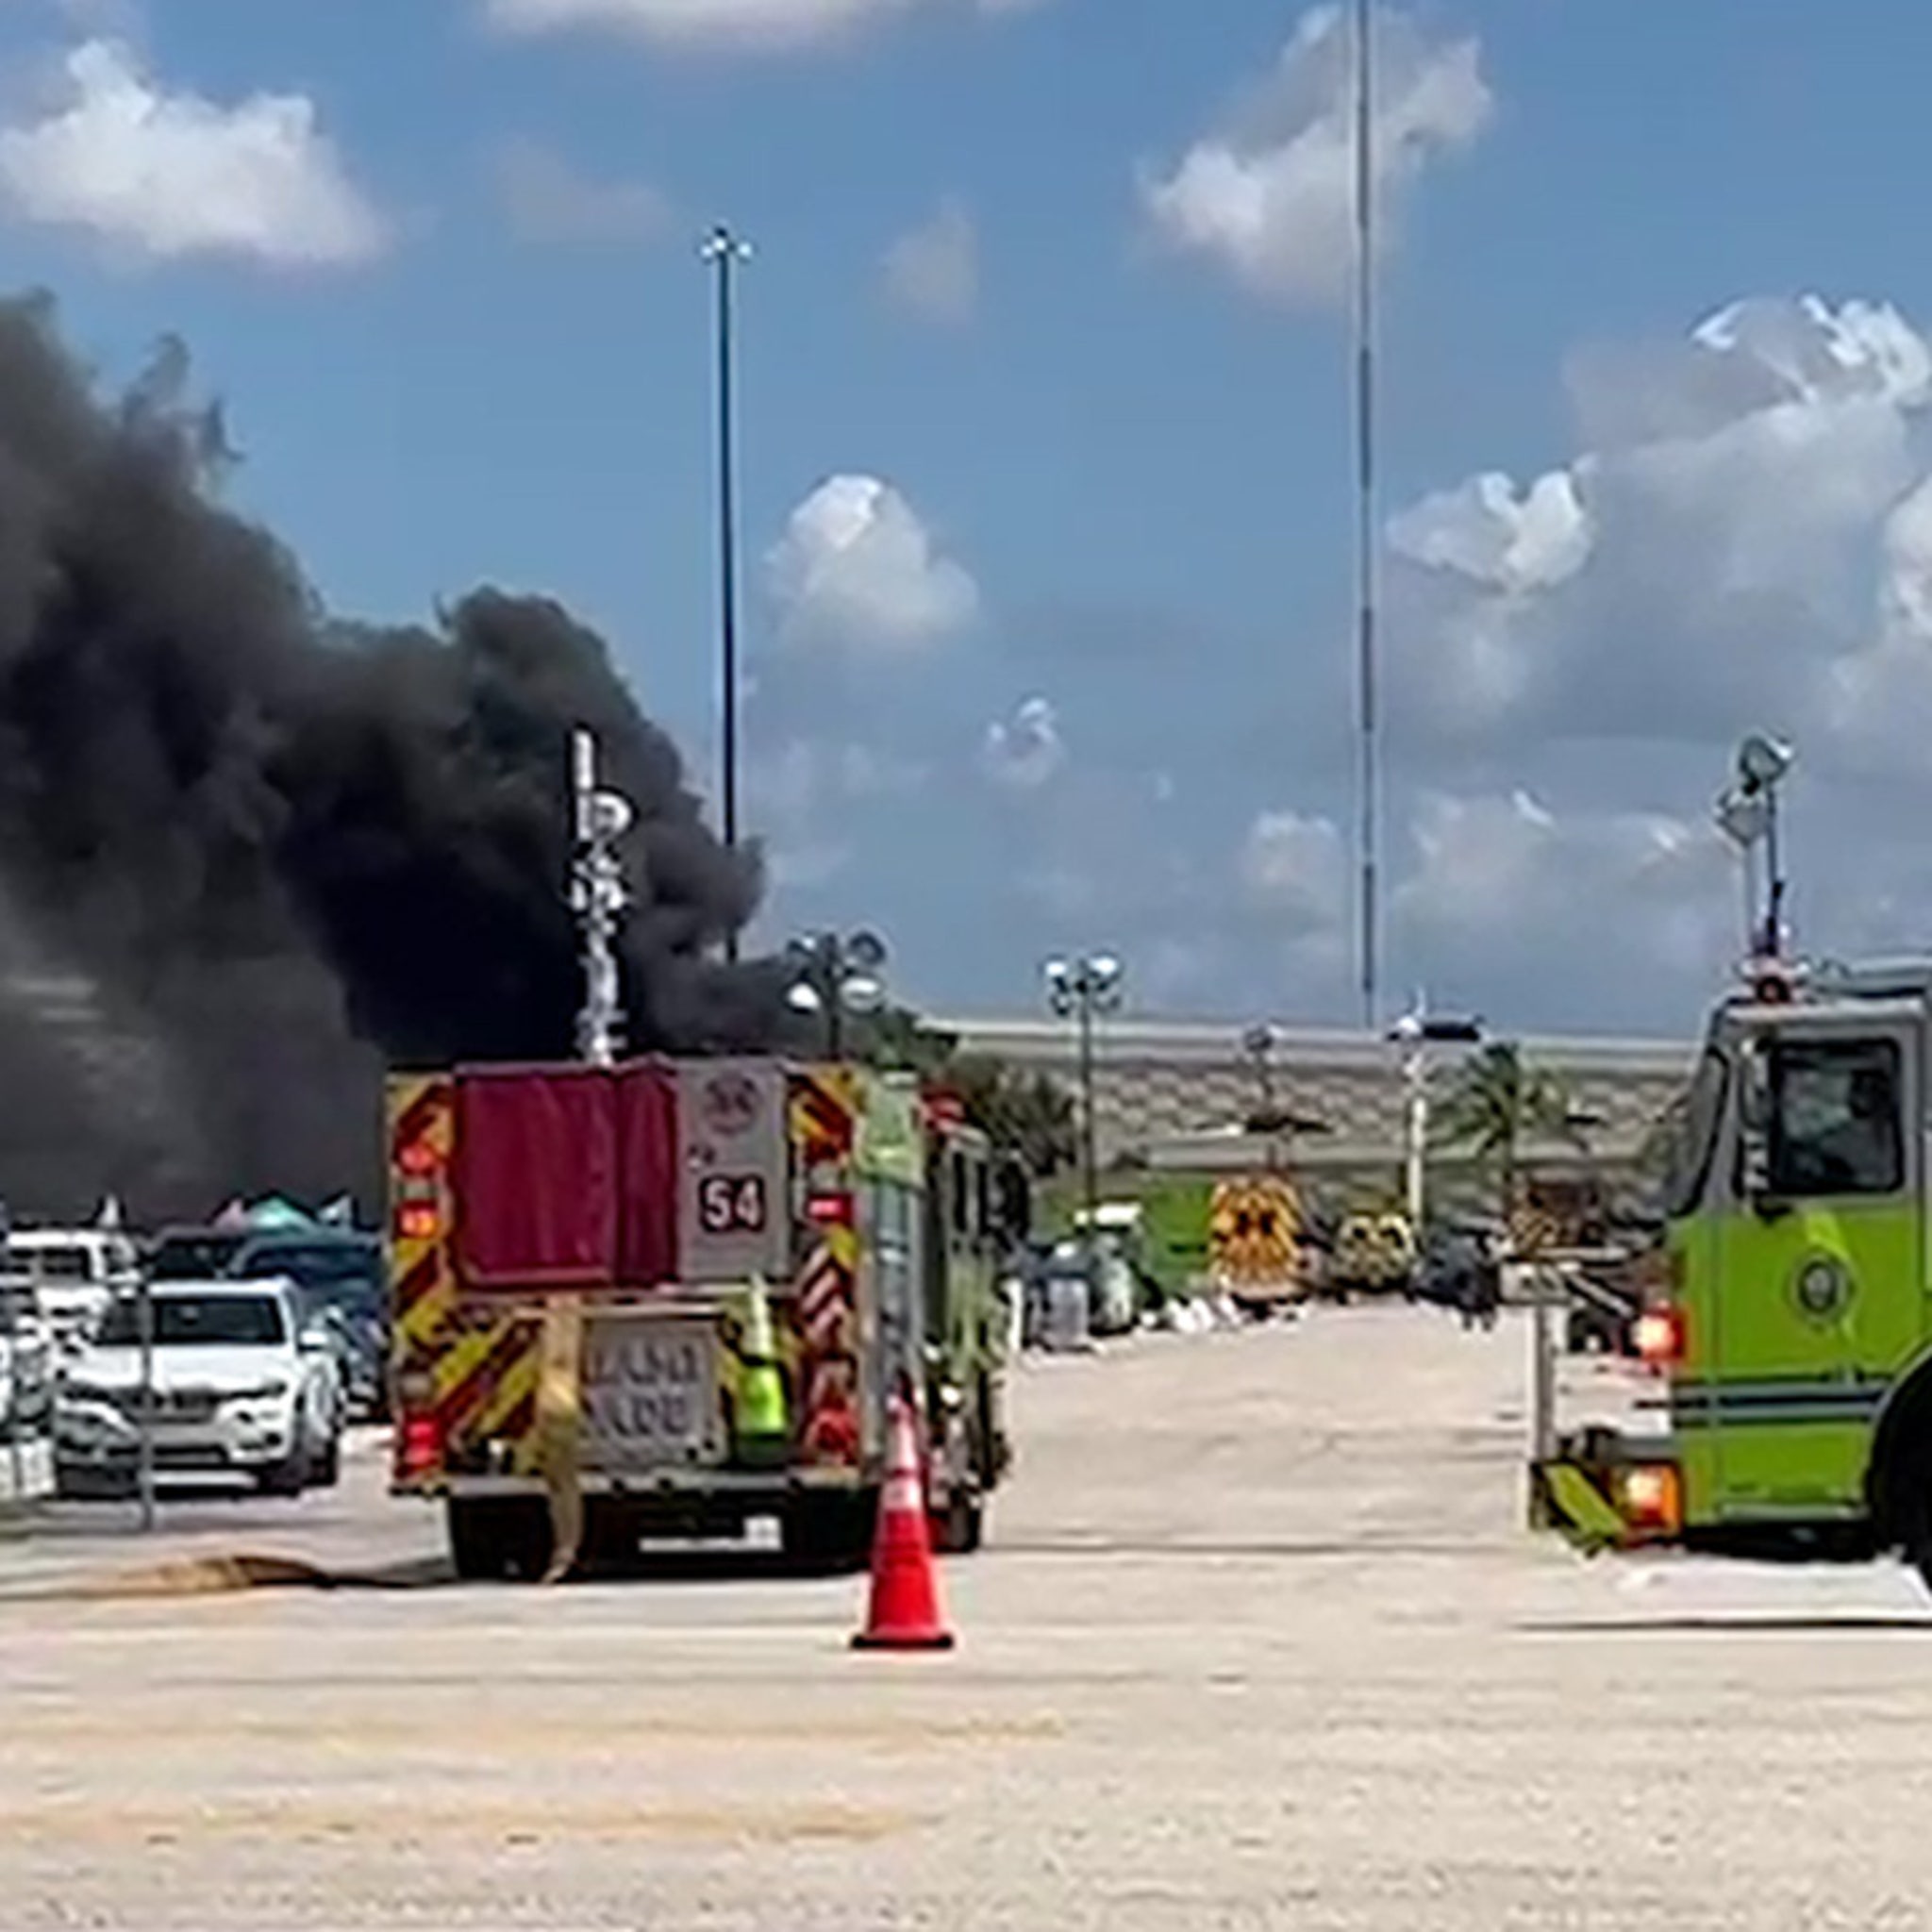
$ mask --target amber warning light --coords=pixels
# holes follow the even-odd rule
[[[1623,1472],[1621,1486],[1622,1513],[1634,1529],[1665,1536],[1675,1536],[1682,1526],[1682,1492],[1678,1470],[1671,1464],[1633,1466]]]

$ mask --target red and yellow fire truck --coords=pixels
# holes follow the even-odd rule
[[[811,1561],[845,1562],[864,1556],[884,1473],[887,1402],[896,1390],[911,1393],[924,1423],[929,1493],[941,1546],[965,1550],[978,1543],[985,1503],[1010,1459],[1003,1412],[1005,1324],[997,1305],[1003,1191],[983,1138],[906,1076],[761,1058],[473,1068],[393,1075],[389,1091],[396,1491],[442,1501],[459,1574],[536,1576],[553,1561],[559,1487],[571,1491],[585,1555],[634,1547],[644,1536],[740,1537],[752,1518],[776,1517],[788,1553]]]

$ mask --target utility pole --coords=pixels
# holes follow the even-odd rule
[[[1355,388],[1357,675],[1358,716],[1358,960],[1362,1025],[1374,1029],[1379,1008],[1380,938],[1379,914],[1380,771],[1377,610],[1378,593],[1378,541],[1374,466],[1376,429],[1376,282],[1374,134],[1374,61],[1373,0],[1357,0],[1354,13],[1356,285],[1355,293]]]
[[[738,267],[751,258],[752,247],[721,223],[702,243],[701,257],[714,271],[717,495],[720,587],[719,638],[720,653],[721,798],[722,836],[728,850],[739,844],[739,716],[738,564],[735,394],[735,277]],[[726,959],[737,961],[741,938],[735,925],[725,935]]]

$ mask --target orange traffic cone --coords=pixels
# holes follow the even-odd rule
[[[855,1649],[936,1650],[950,1649],[956,1640],[942,1620],[912,1410],[903,1397],[893,1396],[890,1411],[889,1457],[873,1557],[870,1603],[866,1625],[853,1640]]]

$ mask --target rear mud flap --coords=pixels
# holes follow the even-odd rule
[[[1530,1465],[1530,1520],[1533,1529],[1553,1530],[1589,1556],[1624,1546],[1630,1541],[1629,1529],[1596,1475],[1571,1461],[1554,1460]]]

